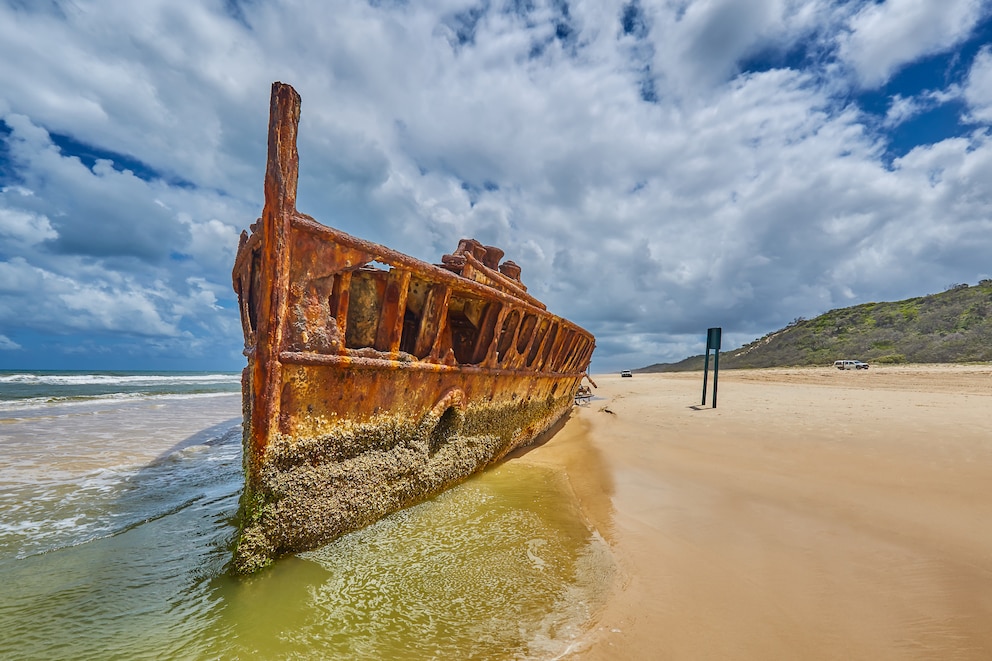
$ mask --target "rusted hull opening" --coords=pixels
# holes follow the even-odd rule
[[[278,436],[269,447],[242,499],[242,529],[235,555],[235,570],[244,573],[255,572],[280,555],[319,547],[345,533],[368,525],[388,514],[421,501],[461,481],[531,441],[556,424],[571,409],[574,392],[566,392],[556,398],[532,402],[468,404],[462,412],[457,405],[447,407],[438,418],[428,415],[417,425],[405,417],[385,413],[363,423],[338,425],[330,434],[310,437]]]

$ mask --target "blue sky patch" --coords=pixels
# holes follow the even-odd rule
[[[132,157],[81,142],[67,135],[51,132],[50,138],[64,156],[77,158],[88,168],[92,170],[98,160],[110,161],[114,169],[120,172],[128,170],[143,181],[150,181],[163,178],[161,174],[139,160]]]

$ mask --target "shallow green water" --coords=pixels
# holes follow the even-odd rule
[[[23,445],[50,453],[45,462],[0,465],[0,652],[3,659],[553,659],[573,644],[603,599],[614,571],[606,545],[584,526],[562,473],[519,460],[507,462],[425,503],[403,511],[317,551],[283,559],[255,577],[236,577],[227,572],[241,477],[238,426],[219,401],[155,403],[156,416],[184,415],[193,428],[205,429],[213,416],[215,425],[156,460],[131,467],[120,465],[123,449],[113,453],[114,466],[98,469],[80,459],[89,441],[95,457],[109,450],[116,429],[129,429],[120,446],[134,443],[134,420],[150,412],[132,402],[85,417],[65,418],[78,435],[70,456],[73,469],[26,480],[27,471],[58,460],[50,454],[60,441],[52,437],[47,448],[36,436]],[[2,442],[16,446],[21,425],[43,425],[26,419],[3,424]],[[90,442],[81,429],[87,425],[99,425]]]

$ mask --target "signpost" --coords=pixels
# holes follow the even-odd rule
[[[705,405],[707,389],[707,382],[709,363],[709,353],[712,348],[714,351],[714,366],[712,407],[716,409],[717,403],[718,369],[719,369],[719,354],[721,342],[722,328],[717,327],[708,329],[707,334],[706,350],[704,361],[704,375],[702,397],[701,405]]]

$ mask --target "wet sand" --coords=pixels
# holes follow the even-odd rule
[[[521,459],[564,466],[587,518],[613,548],[620,577],[605,607],[568,659],[992,659],[992,366],[902,366],[843,372],[830,368],[723,371],[720,375],[718,409],[700,406],[702,373],[597,377],[599,399],[577,410],[558,436]]]

